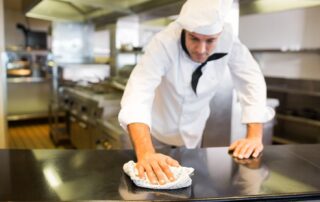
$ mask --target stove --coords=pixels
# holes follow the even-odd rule
[[[111,86],[109,80],[97,83],[89,83],[79,82],[65,81],[58,91],[58,98],[59,108],[65,113],[65,120],[63,123],[65,132],[63,133],[64,137],[68,137],[74,147],[78,149],[95,149],[101,147],[101,140],[100,136],[103,136],[105,142],[105,130],[101,127],[98,128],[99,123],[107,120],[113,117],[117,117],[120,110],[120,103],[123,91]],[[52,128],[56,128],[53,126],[49,127]],[[59,139],[58,137],[53,139]],[[108,150],[108,147],[104,148]],[[108,134],[107,136],[112,137]]]

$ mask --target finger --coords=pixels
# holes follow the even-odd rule
[[[169,167],[167,163],[163,161],[160,162],[160,168],[161,166],[162,170],[170,181],[174,181],[175,180],[174,176]]]
[[[164,174],[157,161],[152,161],[151,164],[153,170],[158,180],[159,184],[163,185],[164,183],[165,185],[165,178]]]
[[[243,141],[239,141],[239,142],[234,150],[233,155],[235,157],[239,157],[240,150],[241,150],[244,143]]]
[[[244,158],[249,158],[253,153],[255,149],[255,145],[250,145],[247,149],[244,154]]]
[[[257,158],[262,151],[263,149],[263,145],[259,145],[261,146],[256,147],[252,156],[255,158]]]
[[[239,141],[236,141],[230,145],[228,149],[230,152],[230,150],[234,150],[239,143]]]
[[[147,176],[149,180],[152,184],[157,184],[157,178],[151,166],[149,165],[151,164],[148,164],[144,166],[146,171]]]
[[[179,162],[175,160],[170,157],[167,157],[166,159],[166,163],[170,166],[172,166],[179,167],[180,166]]]
[[[136,168],[138,171],[138,175],[140,179],[145,179],[145,170],[143,166],[139,164],[136,164]]]
[[[238,153],[238,158],[243,159],[245,156],[246,152],[250,146],[250,144],[249,143],[246,143],[242,144],[242,145]]]

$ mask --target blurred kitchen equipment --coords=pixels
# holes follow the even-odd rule
[[[52,52],[54,57],[54,61],[58,64],[85,64],[83,63],[89,64],[93,62],[93,41],[92,41],[94,30],[94,26],[90,23],[65,22],[53,22],[52,27]]]
[[[110,87],[108,83],[101,82],[96,84],[86,86],[74,84],[74,86],[64,87],[60,87],[59,94],[59,104],[61,108],[65,113],[65,122],[56,122],[50,121],[50,135],[56,144],[63,140],[70,139],[73,146],[79,149],[86,149],[105,148],[103,149],[119,148],[119,140],[117,137],[118,133],[106,133],[104,127],[103,122],[117,115],[120,109],[120,100],[122,96],[122,92],[116,89]],[[64,128],[60,125],[64,123]],[[55,117],[50,116],[50,119]]]
[[[54,77],[52,85],[52,93],[49,108],[49,119],[50,135],[56,145],[65,140],[71,140],[71,143],[77,148],[92,148],[91,139],[97,117],[101,114],[101,102],[103,102],[105,94],[110,94],[117,93],[115,89],[110,88],[108,84],[109,70],[109,66],[101,64],[62,64],[57,67],[52,68],[55,73],[53,73]],[[64,121],[60,121],[62,117]]]
[[[275,125],[275,139],[277,143],[315,143],[320,142],[319,134],[320,128],[320,111],[319,107],[320,99],[320,83],[318,80],[302,79],[291,79],[270,77],[266,77],[266,80],[268,92],[268,97],[276,98],[281,102],[277,110],[277,114],[276,118],[278,124]]]
[[[123,51],[133,51],[133,45],[130,43],[123,43],[125,44],[121,44],[121,46],[120,50]]]
[[[33,31],[25,27],[23,24],[19,23],[15,26],[23,32],[25,41],[25,48],[29,48],[39,50],[46,50],[47,48],[47,33],[45,32],[37,31]]]
[[[136,65],[126,65],[124,66],[118,70],[118,76],[122,78],[129,78],[131,73],[135,66]]]
[[[22,69],[18,68],[20,69],[11,69],[7,70],[7,73],[8,77],[21,77],[19,76],[23,77],[30,76],[31,74],[31,70],[29,69]]]
[[[7,72],[7,77],[13,77],[30,76],[32,72],[31,67],[32,59],[31,55],[27,54],[21,54],[14,52],[7,52],[6,51],[5,56],[6,61],[5,61]]]
[[[50,86],[49,71],[46,64],[47,60],[47,51],[8,51],[4,53],[4,62],[7,74],[7,119],[11,121],[31,118],[46,117],[48,114],[48,107],[50,91]]]

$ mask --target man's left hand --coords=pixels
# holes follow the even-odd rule
[[[239,158],[239,159],[248,158],[251,156],[255,158],[259,156],[263,149],[263,145],[261,140],[262,139],[257,137],[253,137],[251,138],[247,138],[238,140],[232,144],[231,145],[229,148],[229,151],[233,151],[233,156]]]
[[[235,142],[229,147],[229,151],[233,151],[233,156],[238,158],[240,159],[247,158],[251,157],[251,156],[255,158],[259,156],[263,149],[262,139],[263,133],[263,125],[260,123],[248,123],[247,126],[247,135],[245,139],[241,139]]]

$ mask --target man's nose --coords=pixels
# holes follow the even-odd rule
[[[200,42],[197,46],[196,48],[196,52],[199,54],[202,54],[206,52],[206,44],[204,42]]]

